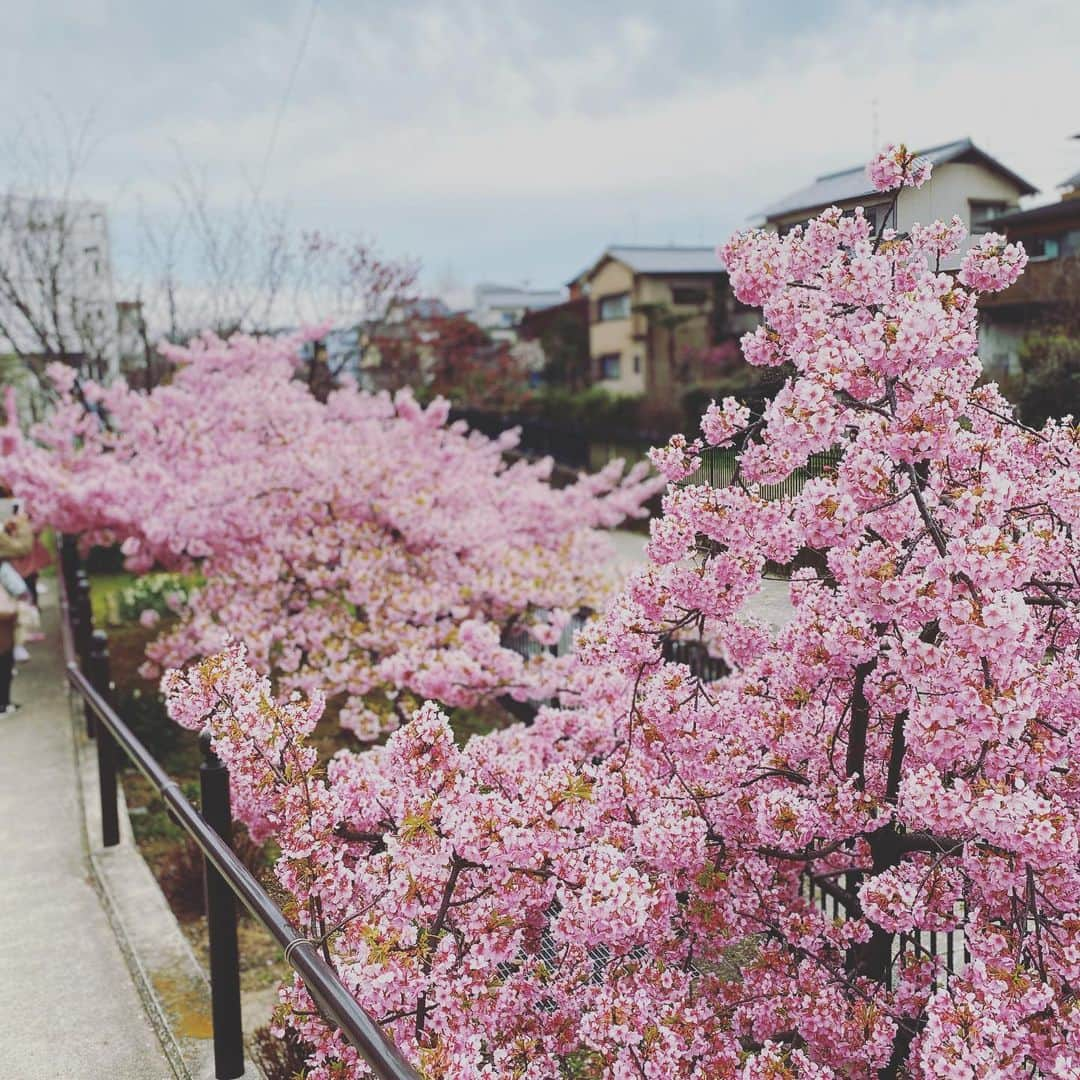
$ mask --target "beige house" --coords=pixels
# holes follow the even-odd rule
[[[903,188],[890,214],[891,198],[873,190],[867,177],[865,165],[822,176],[761,211],[766,227],[783,233],[807,221],[832,204],[849,211],[861,205],[876,229],[888,213],[887,226],[904,232],[915,222],[929,223],[937,219],[947,220],[958,214],[973,235],[993,229],[994,219],[1016,209],[1022,196],[1035,194],[1037,189],[1003,164],[980,149],[968,138],[917,152],[934,166],[931,177],[920,189]]]
[[[1005,231],[1005,222],[1015,220],[1021,196],[1037,194],[1034,186],[973,144],[969,138],[917,152],[934,166],[929,180],[919,189],[903,188],[893,209],[891,199],[871,189],[864,165],[820,177],[812,183],[764,209],[765,227],[784,233],[834,204],[847,212],[861,205],[876,229],[888,213],[886,225],[904,233],[916,222],[927,224],[937,219],[948,221],[954,214],[960,217],[970,233],[962,250],[941,263],[944,270],[956,270],[972,238],[988,231]],[[998,375],[1015,371],[1018,365],[1016,340],[1008,325],[994,318],[983,318],[980,336],[980,354],[987,371]]]
[[[734,338],[754,322],[732,299],[725,271],[713,247],[661,247],[620,245],[608,248],[592,266],[570,282],[571,295],[589,296],[589,347],[593,383],[619,395],[644,395],[651,410],[658,415],[678,411],[682,392],[708,376],[708,367],[717,348],[734,350]]]

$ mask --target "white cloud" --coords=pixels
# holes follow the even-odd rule
[[[384,248],[417,254],[439,271],[450,263],[467,276],[562,281],[603,244],[616,239],[714,241],[779,194],[817,173],[859,162],[872,151],[872,102],[876,100],[880,135],[926,145],[967,135],[1044,188],[1080,167],[1080,144],[1065,142],[1076,124],[1075,43],[1080,26],[1080,8],[1042,0],[1017,8],[1001,1],[891,6],[844,0],[828,5],[623,3],[432,2],[336,4],[323,0],[281,127],[267,182],[268,196],[289,202],[298,221],[366,230],[382,238]],[[0,61],[16,68],[24,102],[35,85],[71,109],[96,98],[105,139],[91,181],[97,195],[120,192],[119,213],[139,193],[152,204],[175,167],[176,148],[211,180],[220,199],[238,198],[259,172],[307,14],[304,6],[194,4],[187,18],[101,1],[68,8],[79,13],[77,42],[38,20],[32,40],[18,41]]]

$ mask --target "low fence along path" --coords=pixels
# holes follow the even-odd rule
[[[11,696],[24,707],[14,715],[0,716],[0,1049],[4,1075],[21,1080],[113,1080],[168,1080],[174,1075],[141,1002],[108,919],[91,882],[75,765],[72,721],[67,696],[54,590],[42,599],[46,641],[32,646],[32,662],[21,666]]]

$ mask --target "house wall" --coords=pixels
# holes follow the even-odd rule
[[[999,380],[1015,377],[1021,373],[1020,348],[1030,328],[1022,324],[1003,322],[983,316],[980,320],[979,333],[979,357],[985,375],[988,379]]]
[[[903,188],[897,202],[897,228],[904,232],[915,222],[927,224],[937,219],[948,220],[956,213],[970,229],[970,201],[1004,201],[1018,206],[1020,190],[1012,181],[980,164],[950,162],[935,167],[929,181],[920,188]],[[825,207],[800,210],[774,218],[765,226],[772,230],[803,222],[821,212]],[[890,195],[883,193],[872,193],[853,199],[838,201],[836,205],[845,210],[861,205],[866,206],[889,201]]]
[[[725,273],[635,274],[628,265],[610,257],[587,279],[589,303],[589,348],[594,384],[618,395],[644,395],[645,414],[660,423],[682,416],[683,398],[688,390],[709,384],[718,374],[711,348],[720,341],[731,347],[735,336],[757,325],[757,313],[742,308],[733,298]],[[627,317],[604,321],[599,318],[602,299],[629,293],[631,310]],[[621,358],[618,378],[602,378],[602,359],[613,354]],[[699,299],[675,304],[675,290],[694,290]]]
[[[599,303],[602,298],[627,293],[631,293],[631,307],[640,302],[635,292],[634,274],[626,265],[616,260],[610,260],[602,266],[589,282],[590,310],[590,355],[593,361],[596,384],[614,394],[637,395],[645,392],[646,345],[635,337],[643,331],[641,315],[632,313],[628,318],[599,321]],[[620,376],[616,379],[603,379],[600,367],[600,357],[613,354],[620,355]],[[638,358],[638,372],[634,371],[634,358]]]
[[[682,396],[700,377],[700,354],[712,343],[714,306],[717,301],[717,276],[698,274],[685,276],[639,277],[638,291],[643,305],[658,305],[659,317],[650,318],[643,311],[645,340],[647,347],[646,393],[650,409],[662,415],[666,412],[676,416],[680,413]],[[704,295],[699,302],[676,304],[673,295],[677,289],[691,289]]]
[[[1024,272],[1016,282],[1002,292],[986,294],[980,298],[980,357],[988,377],[1000,378],[1003,365],[1008,374],[1015,376],[1021,372],[1020,351],[1027,337],[1058,325],[1069,326],[1076,316],[1077,300],[1080,295],[1080,200],[1073,204],[1075,214],[1005,228],[1008,240],[1024,243],[1031,257]],[[1041,241],[1053,239],[1058,246],[1053,256],[1035,254],[1041,250]]]
[[[935,167],[929,181],[920,189],[906,188],[901,191],[898,206],[898,228],[906,231],[914,222],[929,223],[937,219],[948,220],[956,213],[969,229],[971,224],[970,201],[1004,201],[1018,206],[1020,190],[1013,182],[979,164],[951,162]]]

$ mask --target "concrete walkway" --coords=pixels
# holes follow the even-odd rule
[[[141,1002],[111,927],[90,879],[74,755],[73,731],[63,676],[54,593],[48,594],[43,614],[47,640],[32,647],[33,661],[21,666],[13,686],[13,698],[24,706],[15,716],[0,716],[0,1057],[3,1076],[18,1080],[170,1080],[174,1075]]]

